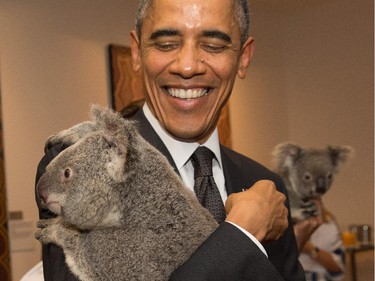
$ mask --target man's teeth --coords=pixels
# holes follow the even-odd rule
[[[183,99],[189,99],[196,98],[200,97],[204,95],[207,95],[208,91],[207,89],[198,89],[194,90],[190,89],[186,90],[184,89],[174,89],[170,88],[169,90],[168,88],[168,92],[171,96]]]

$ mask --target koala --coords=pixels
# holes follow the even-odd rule
[[[37,193],[41,205],[57,215],[55,218],[39,221],[35,236],[42,244],[55,243],[63,249],[68,267],[82,281],[93,280],[168,280],[172,272],[186,260],[218,226],[211,214],[198,202],[194,193],[186,188],[165,157],[141,137],[134,122],[125,119],[113,111],[95,106],[92,109],[92,120],[78,124],[71,128],[51,136],[46,143],[47,147],[62,142],[67,148],[54,158],[46,168],[37,185]]]
[[[319,198],[329,190],[332,184],[334,177],[337,173],[341,165],[353,154],[354,150],[349,146],[329,146],[325,149],[316,149],[312,148],[308,149],[302,148],[295,144],[291,143],[281,143],[275,147],[272,153],[276,173],[280,175],[284,181],[288,192],[290,204],[292,220],[296,222],[318,214],[317,206],[309,200]]]

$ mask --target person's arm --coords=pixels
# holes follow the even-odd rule
[[[345,254],[341,237],[340,231],[333,217],[330,214],[326,219],[316,230],[316,235],[312,239],[307,241],[302,248],[301,252],[307,254],[314,260],[324,267],[332,276],[340,276],[344,273],[345,269]],[[323,207],[322,203],[320,200],[314,203],[316,203],[321,214],[322,219],[323,221],[323,214],[327,215],[327,211]],[[321,238],[327,244],[320,244]],[[324,248],[322,248],[318,245],[324,245]]]
[[[250,233],[259,241],[269,241],[277,239],[283,234],[288,225],[288,210],[285,206],[285,195],[277,191],[273,182],[264,180],[258,182],[246,191],[229,195],[226,203],[227,219],[219,227],[198,249],[182,266],[175,270],[171,277],[170,281],[210,280],[283,280],[281,276],[267,257],[253,241],[232,223],[236,224]]]
[[[264,254],[241,230],[229,223],[224,222],[214,232],[197,250],[185,263],[174,271],[169,281],[227,281],[236,281],[244,280],[261,281],[268,280],[279,281],[283,280],[275,268]]]
[[[343,270],[340,266],[335,260],[330,252],[326,251],[327,250],[320,249],[314,245],[314,244],[309,241],[307,241],[302,251],[302,252],[307,254],[312,258],[319,263],[330,272],[341,273],[343,272]]]

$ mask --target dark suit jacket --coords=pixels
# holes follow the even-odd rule
[[[234,226],[228,223],[222,223],[218,228],[198,249],[189,260],[173,273],[170,280],[175,281],[198,281],[202,280],[226,281],[247,280],[256,281],[292,280],[299,281],[305,279],[303,270],[298,261],[298,253],[291,222],[285,233],[279,240],[263,244],[268,254],[268,259],[260,250],[247,236]],[[285,187],[280,178],[259,164],[227,148],[222,146],[221,150],[227,193],[239,192],[244,188],[250,187],[257,181],[263,179],[273,180],[281,192],[286,193]],[[43,260],[45,281],[58,281],[62,280],[73,281],[77,280],[69,271],[65,265],[64,256],[61,249],[54,244],[43,246]],[[133,118],[138,121],[140,133],[149,142],[165,155],[177,172],[173,159],[165,146],[145,117],[142,110],[139,110]],[[46,166],[64,147],[60,145],[47,150],[38,167],[36,183],[44,171]],[[41,218],[50,218],[51,214],[39,207],[39,199],[37,198]]]

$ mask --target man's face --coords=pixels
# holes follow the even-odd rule
[[[145,79],[146,99],[151,110],[164,128],[177,139],[188,141],[196,141],[202,143],[210,136],[216,125],[220,112],[230,95],[237,73],[240,78],[244,78],[253,50],[253,41],[250,37],[241,48],[239,26],[234,17],[232,5],[230,0],[154,0],[142,25],[141,38],[137,38],[135,32],[131,32],[133,64],[135,70],[141,70]]]

